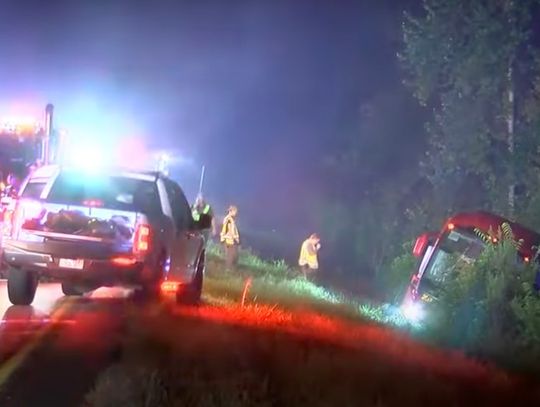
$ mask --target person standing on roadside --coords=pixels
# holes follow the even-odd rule
[[[203,236],[205,237],[205,241],[208,242],[210,238],[215,236],[216,232],[215,221],[213,211],[211,206],[207,203],[202,194],[199,194],[192,208],[192,216],[195,222],[200,222],[202,215],[210,216],[210,228],[203,231]]]
[[[321,246],[320,239],[318,235],[314,233],[307,238],[302,244],[298,263],[300,267],[301,271],[303,275],[306,279],[317,271],[319,267],[318,258],[318,252]]]
[[[16,197],[20,186],[20,182],[17,176],[13,173],[9,173],[7,179],[7,184],[5,188],[5,195],[12,197]]]
[[[240,242],[239,232],[236,223],[236,221],[238,210],[236,206],[233,205],[228,208],[228,213],[224,219],[220,237],[220,241],[225,245],[226,269],[229,270],[237,263],[238,253],[238,249]]]

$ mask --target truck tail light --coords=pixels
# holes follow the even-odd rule
[[[135,264],[136,264],[137,260],[131,257],[123,256],[117,256],[119,257],[115,257],[112,259],[112,263],[118,266],[131,266]]]
[[[139,255],[144,254],[148,252],[150,248],[151,238],[151,227],[145,223],[137,225],[134,237],[133,250],[134,254]]]
[[[169,293],[176,293],[180,287],[180,283],[175,281],[163,281],[160,288],[162,293],[166,294]]]

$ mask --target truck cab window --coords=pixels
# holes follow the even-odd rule
[[[30,181],[25,187],[23,192],[22,192],[21,196],[25,198],[36,199],[40,199],[42,193],[46,185],[46,182],[40,181]]]

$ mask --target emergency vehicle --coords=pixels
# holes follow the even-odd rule
[[[53,116],[54,108],[52,104],[48,104],[45,109],[45,116],[44,120],[39,120],[35,118],[22,117],[14,117],[2,118],[0,114],[0,162],[1,180],[5,183],[8,175],[12,174],[21,180],[25,178],[32,166],[38,163],[46,164],[55,162],[58,156],[60,148],[60,133],[53,130]]]
[[[19,187],[32,170],[43,164],[56,162],[59,156],[61,148],[61,133],[54,130],[53,121],[54,105],[48,104],[45,108],[43,120],[31,117],[0,117],[0,223],[2,230],[7,223],[4,218],[6,214],[13,210]],[[4,269],[4,265],[1,266],[0,275]]]
[[[439,232],[427,232],[418,237],[413,248],[413,255],[419,259],[406,292],[402,307],[402,311],[405,317],[413,322],[419,322],[424,316],[430,302],[436,301],[438,289],[443,285],[451,272],[453,263],[453,259],[456,254],[468,261],[473,261],[479,257],[486,244],[477,231],[490,236],[495,244],[498,238],[496,234],[503,223],[509,224],[516,240],[523,242],[518,250],[519,261],[528,262],[533,260],[538,250],[540,243],[540,235],[524,226],[494,214],[483,212],[473,212],[471,213],[461,213],[447,219]]]

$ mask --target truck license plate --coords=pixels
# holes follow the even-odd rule
[[[74,269],[82,270],[84,267],[84,260],[80,259],[60,259],[59,262],[59,266],[63,268],[67,268]]]

